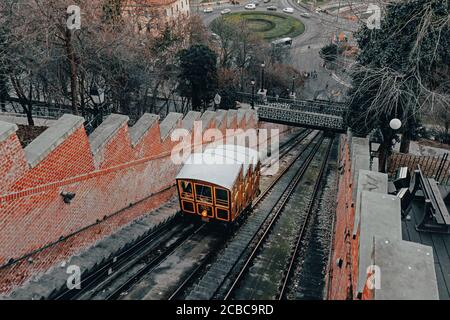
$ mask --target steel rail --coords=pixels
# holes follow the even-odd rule
[[[295,246],[288,264],[287,270],[284,276],[283,283],[277,296],[277,300],[281,300],[285,295],[288,285],[290,279],[294,271],[296,261],[298,257],[300,250],[300,246],[306,232],[307,227],[314,208],[314,204],[317,196],[319,192],[328,162],[330,154],[334,139],[330,139],[330,141],[323,161],[320,169],[319,174],[314,186],[313,195],[308,204],[307,214],[304,222],[297,236]]]
[[[303,154],[310,145],[317,137],[319,135],[319,131],[316,134],[309,142],[301,152],[297,155],[296,156],[281,172],[269,185],[254,201],[253,207],[256,207],[261,201],[273,188],[279,181],[289,170],[293,165]],[[303,136],[302,139],[295,143],[284,155],[285,156],[295,147],[297,146],[302,142],[309,136],[311,132],[310,132]]]
[[[118,298],[124,292],[128,289],[145,275],[150,273],[157,267],[169,256],[177,249],[199,232],[207,225],[203,224],[195,228],[191,229],[186,232],[182,237],[153,259],[140,268],[130,277],[123,283],[117,288],[107,295],[105,300],[114,300]],[[129,267],[124,270],[129,270],[133,265],[137,265],[134,263]]]
[[[51,296],[48,298],[55,300],[62,300],[75,299],[82,294],[96,285],[105,278],[109,277],[108,272],[111,268],[116,268],[129,261],[129,259],[138,253],[141,248],[147,246],[161,235],[167,232],[172,228],[177,228],[179,221],[179,217],[178,214],[160,226],[157,227],[142,238],[138,240],[128,248],[113,257],[107,261],[100,267],[86,276],[82,278],[81,285],[83,289],[79,290],[71,289],[67,289],[58,292],[56,296]]]

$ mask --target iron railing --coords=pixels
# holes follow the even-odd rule
[[[425,156],[410,154],[406,154],[394,152],[389,159],[388,168],[388,172],[391,176],[395,173],[398,168],[403,167],[407,167],[411,172],[418,168],[417,167],[419,164],[424,175],[428,178],[433,178],[442,185],[450,185],[450,162],[448,153],[436,156]]]

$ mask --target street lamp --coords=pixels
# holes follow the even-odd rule
[[[94,83],[91,88],[90,91],[90,96],[94,104],[94,114],[95,118],[94,122],[98,125],[100,124],[103,119],[102,109],[105,101],[105,94],[103,89],[101,89]],[[101,116],[101,120],[98,119],[99,114]]]
[[[295,74],[292,78],[292,88],[291,93],[294,94],[295,86],[295,81],[296,79]]]
[[[221,102],[221,98],[223,98],[218,94],[220,93],[216,93],[215,97],[214,98],[214,111],[216,111]]]
[[[97,88],[99,87],[95,84],[91,87],[90,91],[90,95],[95,105],[100,105],[104,103],[105,99],[105,97],[104,90]]]
[[[401,120],[397,119],[399,118],[395,118],[391,120],[389,124],[390,128],[395,131],[401,128],[402,124]]]
[[[254,107],[254,103],[255,87],[255,80],[251,80],[252,89],[252,93],[251,108],[253,111]]]
[[[265,64],[264,61],[261,65],[261,91],[265,90],[264,89],[264,74]]]

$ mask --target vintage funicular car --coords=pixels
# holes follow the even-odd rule
[[[236,145],[222,145],[206,149],[203,153],[194,153],[187,159],[176,178],[181,211],[186,215],[201,217],[205,221],[213,220],[227,223],[231,223],[252,207],[252,201],[259,195],[260,165],[258,152],[252,149]]]

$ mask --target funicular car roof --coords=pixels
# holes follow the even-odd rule
[[[176,179],[193,180],[197,180],[206,182],[220,186],[229,190],[232,189],[242,168],[244,176],[251,165],[256,167],[258,160],[258,153],[254,150],[240,146],[230,145],[221,145],[215,147],[206,149],[204,153],[197,153],[191,154],[185,162]]]

